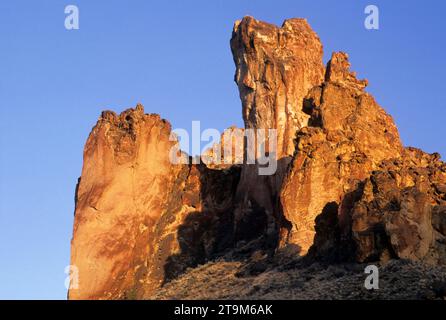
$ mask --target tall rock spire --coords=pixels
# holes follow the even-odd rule
[[[320,84],[323,80],[324,73],[322,45],[318,36],[311,28],[305,19],[297,18],[286,20],[280,28],[274,25],[260,21],[248,16],[235,23],[231,43],[231,47],[236,67],[235,80],[238,86],[242,103],[245,128],[255,128],[278,129],[278,146],[277,155],[279,159],[283,157],[293,155],[294,149],[294,140],[296,131],[307,125],[309,116],[302,111],[303,98],[312,87]]]
[[[308,90],[322,82],[324,77],[323,54],[322,45],[318,36],[311,28],[305,19],[291,19],[284,21],[282,27],[259,21],[248,16],[235,23],[231,41],[231,47],[236,68],[235,79],[239,89],[245,129],[276,129],[277,145],[276,151],[277,169],[273,176],[259,176],[258,165],[247,165],[243,167],[238,192],[238,207],[235,214],[236,226],[241,238],[248,234],[257,234],[250,232],[246,233],[246,226],[251,232],[254,226],[258,227],[257,233],[275,234],[280,217],[276,216],[278,196],[287,167],[295,151],[294,142],[296,132],[308,124],[309,115],[303,111],[303,102]]]

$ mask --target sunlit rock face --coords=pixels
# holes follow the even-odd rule
[[[228,214],[239,173],[236,168],[223,171],[211,170],[202,165],[172,164],[169,155],[177,143],[171,136],[171,125],[155,114],[144,114],[143,106],[139,105],[134,109],[129,109],[118,115],[112,112],[104,112],[88,138],[84,152],[84,164],[76,196],[76,205],[71,254],[71,264],[78,268],[79,287],[69,291],[69,299],[96,299],[139,298],[152,294],[154,290],[188,266],[193,266],[225,247],[231,240],[232,219]]]
[[[357,247],[356,254],[357,261],[387,260],[395,257],[417,261],[421,260],[431,264],[446,264],[446,164],[441,161],[438,154],[428,154],[418,149],[406,147],[401,158],[384,161],[363,184],[358,193],[358,201],[354,204],[351,212],[352,220],[352,235]]]
[[[274,235],[281,218],[276,215],[279,191],[288,165],[294,152],[294,142],[296,131],[306,126],[310,116],[302,110],[303,100],[309,89],[323,81],[324,71],[322,45],[318,36],[311,28],[305,19],[290,19],[285,21],[281,27],[259,21],[251,17],[246,17],[235,23],[231,41],[231,47],[236,68],[235,80],[238,86],[242,105],[242,111],[245,128],[264,129],[277,129],[277,146],[275,152],[277,163],[277,169],[274,175],[260,176],[257,165],[245,166],[242,170],[241,181],[238,190],[239,197],[236,215],[240,238],[245,238],[245,226],[259,225],[257,234],[266,232]],[[266,223],[255,223],[262,220]]]
[[[231,43],[231,47],[236,67],[235,80],[238,86],[242,103],[242,113],[246,128],[274,128],[278,130],[278,139],[277,154],[279,158],[292,155],[294,151],[293,139],[297,130],[307,125],[309,116],[302,109],[303,98],[312,87],[321,83],[324,75],[323,56],[322,45],[318,36],[311,28],[305,19],[287,19],[280,28],[274,25],[259,21],[251,17],[245,17],[244,19],[235,23]]]
[[[71,263],[79,269],[79,289],[70,291],[69,298],[116,298],[125,293],[126,289],[134,286],[138,273],[156,273],[159,267],[157,253],[160,249],[169,250],[169,244],[162,245],[162,241],[153,241],[156,233],[166,239],[175,235],[159,228],[157,223],[171,204],[167,200],[177,193],[186,182],[189,172],[188,166],[171,166],[168,156],[168,150],[175,144],[169,140],[170,132],[170,124],[156,115],[145,115],[142,106],[135,109],[130,109],[117,116],[114,112],[104,112],[88,138],[84,151],[84,161],[82,173],[77,192],[75,218],[72,244]],[[166,220],[165,227],[169,224]]]
[[[233,126],[224,130],[220,137],[220,141],[218,143],[214,143],[213,146],[206,150],[201,155],[201,160],[208,168],[217,169],[227,169],[233,166],[240,166],[245,162],[244,158],[245,156],[244,149],[245,133],[244,129]]]
[[[366,84],[366,80],[357,80],[354,74],[349,69],[348,55],[341,53],[334,53],[328,64],[324,83],[311,89],[305,99],[304,110],[310,115],[309,126],[297,132],[296,152],[281,191],[280,199],[284,216],[289,223],[288,227],[281,231],[281,244],[294,244],[301,254],[306,254],[315,241],[315,219],[323,212],[325,207],[333,202],[337,204],[337,213],[341,229],[347,229],[350,222],[349,212],[354,191],[379,165],[383,160],[400,157],[402,148],[397,129],[392,119],[375,101],[371,95],[363,91]]]
[[[446,260],[445,216],[445,163],[440,160],[438,154],[429,155],[417,149],[402,147],[396,127],[391,117],[378,105],[370,94],[364,92],[367,80],[357,80],[355,74],[351,72],[347,53],[334,53],[328,64],[324,83],[310,90],[305,100],[304,110],[310,114],[309,126],[297,132],[296,152],[281,191],[280,201],[284,218],[290,223],[280,232],[280,246],[293,245],[300,255],[305,255],[309,250],[312,255],[326,260],[385,261],[396,257],[435,264],[444,264]]]

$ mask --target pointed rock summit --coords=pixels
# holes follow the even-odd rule
[[[289,223],[287,231],[282,233],[282,243],[294,243],[300,250],[305,255],[314,242],[315,234],[315,220],[323,211],[326,205],[332,202],[336,203],[341,226],[349,223],[349,194],[358,188],[359,184],[375,170],[383,160],[399,157],[402,147],[397,129],[392,119],[375,101],[372,96],[363,91],[366,81],[359,81],[349,69],[350,65],[344,53],[334,53],[327,66],[325,80],[321,85],[312,88],[305,99],[304,109],[310,115],[309,126],[297,132],[296,145],[296,153],[284,182],[280,198],[284,216]]]
[[[275,129],[277,133],[277,142],[276,153],[277,167],[276,174],[269,176],[259,176],[258,165],[247,165],[242,168],[235,213],[237,238],[246,240],[266,234],[271,246],[275,246],[277,231],[281,214],[278,214],[278,198],[282,184],[282,181],[295,150],[294,141],[298,130],[307,126],[309,115],[302,109],[304,98],[309,90],[323,81],[324,71],[322,45],[318,36],[311,28],[306,19],[286,19],[281,27],[259,21],[251,17],[246,17],[235,23],[231,41],[231,48],[236,66],[235,81],[239,89],[244,123],[246,129]],[[253,224],[257,230],[253,230]]]
[[[278,130],[278,137],[277,158],[294,155],[294,140],[296,131],[307,125],[309,116],[302,109],[302,102],[309,89],[321,83],[324,75],[323,54],[322,45],[318,36],[311,28],[305,19],[286,19],[281,28],[274,25],[259,21],[251,17],[246,17],[235,24],[231,40],[231,47],[236,67],[235,80],[239,89],[244,123],[246,128],[274,128]]]

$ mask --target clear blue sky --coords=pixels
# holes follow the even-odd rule
[[[325,1],[281,0],[129,1],[69,0],[39,1],[1,0],[0,5],[0,285],[0,298],[66,299],[64,266],[68,265],[73,216],[75,183],[81,172],[83,144],[102,109],[120,111],[139,102],[144,104],[147,112],[159,113],[176,127],[190,128],[192,120],[201,120],[202,127],[222,129],[234,124],[241,126],[241,108],[236,87],[233,81],[234,67],[229,45],[233,22],[247,14],[280,25],[285,18],[306,17],[323,42],[326,60],[336,50],[347,51],[359,76],[368,78],[370,85],[368,89],[388,112],[393,115],[405,144],[420,147],[429,152],[437,151],[446,157],[445,123],[446,115],[445,2],[441,1]],[[67,31],[64,27],[64,7],[75,3],[80,9],[80,31]],[[380,12],[380,31],[368,31],[363,26],[366,4],[378,5]]]

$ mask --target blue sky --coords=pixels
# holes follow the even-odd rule
[[[445,21],[446,3],[442,1],[366,1],[278,0],[148,1],[76,0],[30,1],[0,1],[0,285],[0,299],[66,299],[64,267],[68,264],[74,205],[74,188],[81,171],[83,145],[101,110],[110,109],[117,111],[143,103],[147,112],[156,113],[169,120],[175,128],[191,128],[191,120],[200,120],[202,128],[215,128],[221,131],[232,125],[242,125],[240,104],[237,89],[233,81],[234,67],[229,45],[233,22],[247,14],[280,25],[285,18],[306,17],[324,44],[325,62],[333,51],[343,50],[349,53],[354,71],[371,82],[368,90],[395,119],[405,145],[417,146],[429,152],[438,151],[446,158],[445,122],[446,116],[446,96]],[[380,30],[372,31],[364,29],[364,9],[367,4],[376,4],[380,10]],[[76,4],[80,12],[80,30],[69,31],[64,28],[65,5]]]

